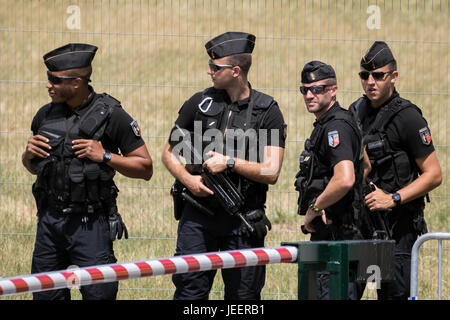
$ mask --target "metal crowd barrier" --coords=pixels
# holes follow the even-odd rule
[[[414,244],[412,249],[411,262],[411,275],[410,288],[411,300],[417,300],[418,288],[418,258],[420,248],[423,243],[429,240],[438,240],[438,299],[441,300],[442,294],[441,290],[442,282],[442,240],[450,240],[450,233],[436,232],[438,233],[429,233],[425,234],[418,238]]]

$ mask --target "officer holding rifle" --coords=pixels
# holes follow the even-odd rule
[[[255,35],[241,32],[227,32],[208,41],[205,46],[209,57],[208,70],[213,86],[195,94],[183,104],[162,155],[162,162],[176,179],[172,192],[175,200],[175,216],[179,221],[176,255],[181,255],[215,251],[240,249],[264,246],[264,239],[271,224],[265,213],[266,194],[269,184],[275,184],[280,172],[284,153],[286,126],[278,104],[272,97],[252,89],[247,77],[252,61],[252,54],[255,44]],[[260,299],[260,294],[265,282],[265,266],[223,269],[222,274],[225,286],[225,299]],[[208,299],[216,271],[209,271],[172,275],[176,288],[174,299]],[[233,198],[232,204],[222,196],[229,194]],[[183,165],[179,158],[180,152],[188,165]]]
[[[433,143],[430,129],[419,107],[400,96],[395,87],[399,74],[397,63],[389,46],[384,41],[375,41],[361,60],[359,76],[365,94],[351,105],[349,109],[358,116],[363,133],[364,141],[371,164],[371,171],[368,177],[369,185],[373,190],[365,196],[365,203],[373,216],[382,216],[389,236],[396,242],[395,251],[396,282],[383,284],[377,294],[380,300],[408,300],[410,285],[411,250],[418,236],[427,232],[427,228],[424,217],[425,196],[442,182],[442,173]]]

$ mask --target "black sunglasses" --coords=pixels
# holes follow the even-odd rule
[[[48,81],[53,84],[61,84],[63,80],[68,79],[73,79],[80,78],[88,80],[89,83],[91,80],[85,77],[79,76],[58,76],[54,75],[49,71],[47,69],[47,73]]]
[[[216,72],[222,69],[223,68],[232,68],[235,66],[231,65],[227,65],[217,64],[213,63],[211,59],[208,62],[209,68],[214,72]]]
[[[386,74],[390,74],[394,71],[392,69],[391,71],[385,72],[375,72],[363,71],[359,72],[359,75],[362,80],[368,80],[369,76],[372,75],[373,79],[377,81],[383,80]]]
[[[315,85],[313,86],[308,87],[304,86],[300,86],[300,92],[304,95],[306,95],[308,91],[308,90],[312,92],[310,93],[316,94],[320,94],[324,93],[327,87],[329,87],[329,85]]]

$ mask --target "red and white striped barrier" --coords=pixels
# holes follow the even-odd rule
[[[100,265],[96,266],[74,269],[6,278],[0,278],[0,296],[4,296],[30,292],[52,290],[94,284],[144,277],[178,273],[204,271],[225,268],[243,267],[278,263],[295,262],[297,258],[298,248],[291,246],[259,248],[231,251],[224,251],[157,259],[119,264]]]

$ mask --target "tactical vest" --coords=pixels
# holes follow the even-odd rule
[[[97,163],[86,158],[78,159],[75,155],[72,146],[72,141],[76,139],[85,139],[100,140],[104,134],[109,118],[114,108],[120,107],[120,102],[105,93],[96,97],[93,105],[81,116],[74,114],[67,119],[64,112],[51,112],[55,105],[51,106],[44,119],[39,126],[37,133],[48,138],[51,148],[49,152],[50,156],[44,159],[36,157],[31,160],[32,171],[37,174],[37,179],[33,186],[33,193],[38,209],[48,206],[56,210],[66,213],[91,214],[100,209],[107,209],[115,206],[115,201],[118,190],[113,181],[115,170],[103,163]],[[56,106],[61,108],[65,108],[65,106]]]
[[[314,129],[310,137],[305,142],[305,150],[300,154],[299,161],[299,165],[300,169],[296,176],[295,187],[299,193],[298,204],[298,215],[305,215],[310,205],[315,203],[316,199],[325,189],[333,175],[333,168],[323,162],[318,156],[318,152],[324,133],[325,124],[330,121],[335,120],[345,121],[353,130],[356,136],[361,141],[361,134],[352,114],[343,109],[338,105],[339,110],[332,113],[327,113],[322,117],[318,119],[314,125]],[[356,200],[360,201],[359,190],[359,186],[362,180],[363,156],[362,146],[357,160],[354,164],[355,168],[355,186],[352,193],[351,191],[339,201],[326,209],[327,217],[333,219],[333,224],[342,225],[353,228],[358,217],[353,215],[358,211],[353,210],[354,202]]]
[[[393,193],[408,185],[417,178],[420,172],[415,162],[415,159],[411,159],[404,150],[393,150],[389,137],[386,132],[386,127],[398,113],[406,108],[414,108],[422,115],[421,110],[416,106],[407,100],[401,98],[397,95],[384,107],[379,111],[371,125],[364,130],[363,142],[367,145],[366,149],[371,163],[372,169],[369,175],[368,179],[372,180],[376,185],[386,192]],[[425,205],[424,197],[420,197],[410,202],[400,206],[401,210],[406,210],[409,214],[412,220],[414,229],[418,235],[424,234],[428,232],[423,210]],[[370,107],[366,98],[362,97],[355,102],[349,109],[354,113],[358,115],[358,119],[363,123],[367,115],[366,110]],[[386,216],[389,218],[389,226],[392,234],[398,220],[397,215],[400,214],[397,210],[395,215],[391,213]]]
[[[232,150],[238,150],[234,156],[254,162],[262,162],[263,150],[258,150],[258,143],[254,143],[262,138],[259,130],[269,109],[275,105],[274,99],[266,94],[251,89],[250,97],[248,107],[237,111],[229,109],[229,105],[225,99],[225,94],[221,91],[211,87],[203,91],[201,102],[199,104],[195,116],[195,121],[201,122],[203,142],[203,147],[210,145],[221,146],[222,150],[217,150],[223,152],[227,150],[227,146]],[[250,209],[260,208],[264,207],[268,185],[252,181],[232,172],[230,178],[240,190],[245,199],[246,206]],[[205,135],[206,130],[219,130],[222,134],[222,141],[211,141],[209,135]]]
[[[369,177],[378,187],[389,193],[393,193],[409,184],[418,177],[418,169],[413,158],[412,160],[404,150],[394,150],[385,129],[391,122],[395,115],[406,108],[414,108],[421,114],[421,110],[408,101],[397,96],[387,105],[380,110],[372,123],[369,127],[364,129],[364,134],[363,141],[366,146],[366,150],[370,160],[372,167]],[[365,98],[361,97],[350,109],[357,114],[359,119],[364,122],[366,115],[365,109],[369,107]]]

